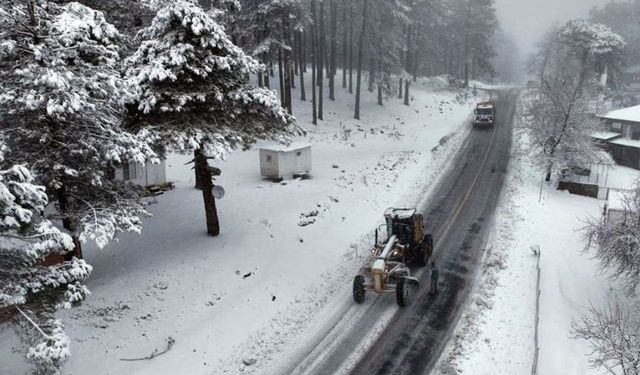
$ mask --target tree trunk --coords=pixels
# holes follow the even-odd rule
[[[69,232],[72,238],[74,246],[74,249],[68,253],[64,254],[64,261],[70,261],[74,258],[83,259],[82,249],[82,245],[79,239],[77,232],[78,229],[74,219],[71,215],[66,187],[63,182],[60,188],[56,190],[57,199],[62,219],[63,228]]]
[[[343,8],[343,35],[342,58],[342,86],[345,90],[347,87],[347,31],[346,27],[347,21],[347,13],[346,2],[349,0],[343,0],[342,4]]]
[[[368,90],[369,92],[373,92],[375,87],[376,81],[375,67],[376,63],[374,57],[370,55],[369,60],[369,71]]]
[[[195,182],[195,189],[202,190],[202,187],[201,176],[194,168]],[[197,158],[198,156],[199,155],[197,150],[195,151],[194,152],[194,162]]]
[[[307,44],[306,46],[307,33],[305,29],[304,28],[301,32],[301,60],[303,68],[303,72],[307,74]]]
[[[335,87],[336,65],[336,51],[337,19],[337,5],[335,0],[331,0],[330,5],[330,39],[330,57],[329,66],[330,70],[329,79],[329,99],[335,102]]]
[[[353,94],[353,2],[348,0],[350,5],[349,36],[349,90],[348,88],[350,94]]]
[[[409,106],[409,97],[410,81],[408,80],[406,80],[405,85],[404,103],[404,105]]]
[[[278,48],[278,63],[279,81],[280,93],[281,103],[286,103],[285,94],[284,74],[283,67],[283,57],[282,48]]]
[[[300,62],[299,63],[299,68],[300,90],[301,100],[306,102],[306,94],[305,89],[304,74],[305,70],[303,66],[305,60],[304,57],[304,50],[303,45],[304,35],[305,35],[303,31],[300,31],[298,40],[299,58]]]
[[[403,98],[403,79],[401,76],[399,79],[399,88],[398,93],[399,91],[398,98],[401,99]]]
[[[292,83],[293,79],[292,74],[291,59],[292,49],[283,49],[283,59],[284,81],[283,79],[284,87],[284,105],[289,114],[292,114]],[[282,20],[283,35],[285,39],[284,42],[287,47],[291,47],[290,28],[290,21],[288,13],[284,13]]]
[[[208,168],[208,163],[207,158],[204,154],[201,149],[195,150],[195,165],[196,173],[200,176],[205,210],[207,231],[208,235],[213,236],[218,236],[220,233],[220,229],[215,200],[212,189],[214,185],[213,184],[212,175]]]
[[[323,69],[325,61],[326,46],[326,41],[324,25],[324,0],[320,0],[319,19],[319,26],[320,50],[318,55],[319,59],[319,63],[318,72],[319,79],[318,86],[319,84],[318,101],[318,119],[323,121],[323,89],[324,79]]]
[[[356,87],[355,110],[354,119],[360,119],[360,107],[361,85],[362,66],[364,42],[364,38],[366,33],[367,16],[368,0],[363,0],[363,11],[361,32],[359,38],[357,69]]]
[[[266,70],[263,75],[264,82],[264,86],[269,89],[270,89],[270,76],[267,68],[267,72]],[[263,56],[263,61],[265,61],[265,59]]]
[[[316,92],[317,88],[316,86],[317,74],[316,70],[317,54],[317,23],[316,0],[311,0],[312,16],[313,21],[312,26],[311,34],[312,54],[312,83],[311,87],[312,91],[312,123],[316,126],[318,122],[317,115],[317,101]]]

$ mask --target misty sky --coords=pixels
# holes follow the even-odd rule
[[[595,5],[603,5],[611,0],[495,0],[500,22],[505,33],[514,36],[518,42],[522,51],[526,53],[530,52],[534,44],[544,33],[549,26],[556,22],[563,22],[572,18],[583,17],[587,16],[590,9]]]

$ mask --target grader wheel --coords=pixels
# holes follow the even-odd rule
[[[400,278],[397,283],[396,286],[396,299],[397,303],[400,307],[404,307],[408,304],[409,300],[409,284],[406,279],[402,278]]]
[[[355,302],[359,304],[363,302],[365,298],[365,289],[364,287],[365,279],[363,275],[356,275],[353,282],[353,298]]]

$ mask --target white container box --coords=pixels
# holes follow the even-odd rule
[[[261,176],[274,179],[291,179],[295,176],[300,175],[305,175],[309,174],[312,168],[311,148],[311,144],[305,143],[294,143],[288,146],[282,145],[278,145],[263,147],[259,149],[260,159],[260,164]]]

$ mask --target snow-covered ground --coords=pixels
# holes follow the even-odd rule
[[[468,118],[476,98],[465,100],[424,81],[413,86],[410,108],[394,97],[381,108],[375,104],[375,95],[364,92],[362,120],[352,120],[353,98],[341,88],[336,88],[337,102],[325,101],[325,120],[314,126],[310,122],[310,104],[295,101],[294,113],[309,132],[305,140],[313,143],[313,167],[311,178],[277,183],[260,178],[257,148],[232,154],[226,161],[215,164],[224,171],[218,181],[228,192],[217,204],[223,233],[219,238],[206,237],[201,193],[193,188],[193,172],[184,164],[191,158],[173,155],[168,161],[168,178],[176,182],[176,188],[154,199],[150,209],[154,216],[145,220],[142,235],[126,234],[102,251],[87,245],[84,256],[95,269],[88,283],[93,295],[83,305],[61,316],[73,341],[72,356],[64,373],[81,374],[214,374],[247,371],[268,372],[269,362],[281,362],[287,358],[286,345],[303,341],[326,317],[326,312],[350,297],[351,280],[373,239],[372,231],[381,220],[382,211],[389,206],[416,206],[436,181],[468,131]],[[19,373],[21,357],[7,353],[0,362],[0,373]],[[170,351],[151,360],[129,361],[165,349],[170,336],[175,342]],[[7,331],[0,334],[0,344],[15,343]]]
[[[541,192],[542,173],[535,168],[526,150],[527,136],[522,126],[516,126],[515,140],[506,188],[496,213],[494,228],[489,238],[487,255],[471,302],[457,327],[455,337],[441,361],[439,369],[442,374],[525,374],[531,372],[535,349],[534,341],[536,301],[537,258],[533,250],[540,250],[540,308],[538,373],[576,375],[601,373],[588,367],[587,356],[590,351],[588,342],[570,338],[571,322],[587,311],[590,305],[601,306],[606,303],[613,292],[609,280],[601,273],[597,262],[582,252],[584,244],[580,230],[589,216],[600,217],[600,202],[595,199],[578,196],[554,190],[545,184]],[[610,173],[608,186],[616,188],[630,188],[639,172],[623,167],[615,167]]]

